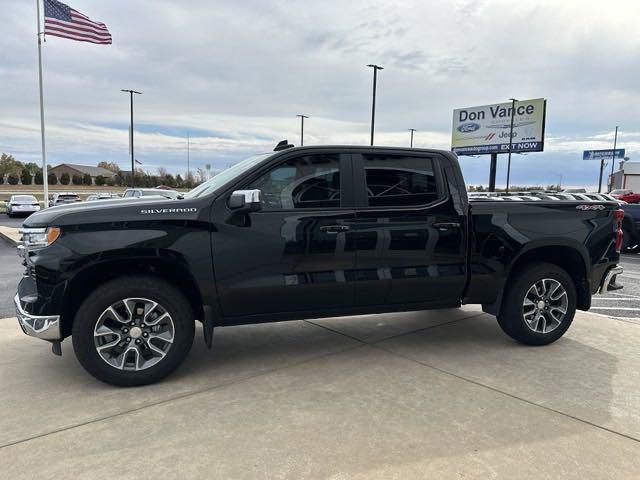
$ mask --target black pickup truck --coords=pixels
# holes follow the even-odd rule
[[[30,216],[23,225],[23,245],[19,248],[26,270],[14,300],[20,325],[26,334],[53,342],[53,352],[60,355],[62,339],[71,336],[75,354],[86,370],[100,380],[117,385],[142,385],[164,378],[182,362],[192,345],[196,321],[203,323],[204,341],[211,347],[214,328],[233,325],[332,316],[458,307],[462,304],[481,304],[485,311],[495,315],[505,334],[527,345],[544,345],[559,339],[570,326],[576,309],[589,310],[592,295],[615,286],[622,236],[620,212],[615,202],[542,200],[533,198],[485,199],[469,202],[457,158],[447,151],[393,148],[334,146],[296,148],[286,144],[269,153],[251,156],[177,199],[122,199],[50,208]]]
[[[624,211],[624,218],[622,223],[623,233],[624,234],[623,238],[622,251],[637,252],[640,244],[640,204],[623,204],[618,207]]]

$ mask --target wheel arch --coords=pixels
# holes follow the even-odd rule
[[[526,265],[538,262],[551,263],[565,270],[574,281],[577,297],[577,308],[581,310],[589,310],[591,303],[591,290],[588,272],[589,261],[587,253],[573,245],[563,244],[565,245],[555,245],[533,246],[520,253],[510,265],[504,285],[494,303],[490,305],[483,305],[484,311],[498,316],[503,306],[504,292],[513,279]]]
[[[172,285],[184,294],[193,311],[195,318],[204,320],[203,301],[197,284],[184,261],[178,258],[156,257],[150,258],[138,258],[130,259],[122,258],[100,261],[94,263],[78,272],[70,279],[65,287],[62,314],[62,337],[70,336],[75,315],[83,300],[93,291],[101,285],[111,280],[128,275],[147,275],[161,279]]]

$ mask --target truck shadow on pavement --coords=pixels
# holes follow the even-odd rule
[[[10,381],[1,397],[5,406],[29,402],[30,409],[18,409],[0,421],[0,445],[25,441],[55,431],[45,455],[51,457],[46,471],[64,471],[68,462],[84,462],[94,438],[100,438],[101,448],[125,459],[142,443],[151,468],[171,468],[169,458],[159,456],[171,430],[174,459],[188,452],[198,459],[198,467],[220,468],[228,472],[256,468],[255,477],[283,474],[287,478],[343,476],[369,478],[374,471],[407,478],[456,464],[461,473],[498,472],[531,476],[542,471],[559,473],[578,462],[592,474],[623,476],[633,469],[629,460],[638,444],[588,424],[638,434],[636,417],[612,417],[613,377],[619,375],[616,356],[591,345],[595,342],[578,322],[565,338],[548,347],[532,348],[518,345],[501,332],[492,316],[480,315],[457,318],[452,311],[448,323],[435,326],[427,311],[352,319],[374,340],[358,340],[348,319],[317,320],[319,326],[305,321],[223,328],[216,332],[213,352],[198,337],[186,364],[164,382],[146,387],[123,389],[94,382],[79,366],[67,341],[62,358],[53,358],[40,347],[8,349],[18,358],[8,363],[0,350],[2,378]],[[419,326],[423,328],[398,334],[398,321],[408,326]],[[338,333],[343,326],[351,332],[349,337]],[[99,465],[91,464],[92,473],[99,473]],[[112,433],[124,429],[127,436]],[[501,461],[492,456],[501,451]]]
[[[616,356],[567,336],[551,346],[535,348],[521,346],[504,335],[493,317],[472,312],[462,316],[452,310],[446,315],[434,321],[432,311],[313,321],[300,321],[222,328],[216,331],[213,351],[206,350],[199,327],[190,356],[180,369],[163,382],[145,387],[124,389],[108,386],[89,377],[76,362],[69,340],[64,342],[63,358],[51,357],[39,342],[26,348],[2,348],[0,365],[7,388],[2,395],[3,405],[18,404],[28,397],[31,405],[26,422],[21,414],[3,418],[0,427],[0,446],[26,439],[73,425],[91,422],[143,408],[201,395],[226,397],[226,390],[241,392],[237,400],[259,408],[260,395],[255,395],[254,384],[261,384],[273,375],[285,390],[277,394],[287,395],[286,388],[292,388],[291,395],[312,395],[320,382],[332,391],[332,402],[348,401],[353,394],[366,404],[366,394],[378,395],[387,390],[391,404],[405,401],[395,397],[407,389],[421,388],[419,395],[425,405],[450,401],[469,388],[508,403],[521,401],[571,416],[593,424],[619,427],[629,435],[640,438],[637,417],[611,419],[612,378],[617,372]],[[358,340],[351,319],[360,324],[365,340]],[[430,378],[440,383],[446,394],[430,384]],[[341,324],[350,331],[350,337],[340,334]],[[19,358],[7,362],[6,351]],[[46,412],[45,418],[34,417],[34,412]],[[412,330],[403,332],[398,323]]]

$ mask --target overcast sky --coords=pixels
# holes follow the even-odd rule
[[[616,0],[615,5],[593,0],[466,1],[462,0],[377,1],[159,0],[68,0],[70,6],[107,25],[113,36],[113,45],[101,46],[49,36],[43,48],[48,152],[50,165],[63,162],[93,164],[106,159],[128,167],[129,102],[121,87],[143,91],[136,99],[136,156],[150,172],[162,166],[176,173],[186,171],[186,134],[191,133],[191,167],[223,168],[252,153],[270,150],[283,137],[299,144],[298,112],[310,116],[305,125],[305,144],[368,144],[372,71],[364,66],[373,62],[386,67],[379,75],[375,142],[380,145],[409,145],[408,128],[417,128],[414,146],[450,149],[452,109],[504,101],[511,97],[523,99],[543,97],[548,100],[545,152],[513,157],[512,184],[557,183],[561,174],[566,185],[596,185],[599,162],[582,162],[582,149],[612,148],[614,126],[620,125],[618,144],[633,159],[640,159],[640,2]],[[23,161],[40,161],[35,1],[2,0],[3,26],[0,41],[0,149]],[[489,157],[460,157],[467,183],[488,183]],[[500,156],[498,183],[505,183],[506,156]]]

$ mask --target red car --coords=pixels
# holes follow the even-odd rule
[[[624,201],[628,203],[640,203],[640,194],[627,189],[617,189],[610,191],[610,195],[617,199]]]

